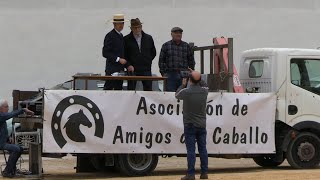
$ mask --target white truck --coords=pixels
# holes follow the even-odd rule
[[[320,50],[314,49],[261,48],[245,51],[242,55],[240,67],[240,78],[243,86],[250,91],[265,92],[274,92],[277,96],[276,121],[275,132],[277,153],[275,154],[277,161],[269,156],[263,156],[254,158],[255,162],[262,166],[275,166],[280,164],[286,158],[291,166],[295,168],[314,168],[318,166],[320,161],[320,112],[318,106],[320,102]]]
[[[312,49],[290,49],[268,48],[262,49],[254,49],[243,52],[240,64],[240,71],[239,76],[242,85],[247,92],[264,93],[272,93],[276,94],[276,108],[275,119],[270,119],[270,123],[275,121],[274,132],[276,152],[268,154],[210,154],[209,157],[236,158],[252,158],[259,165],[263,167],[274,167],[280,165],[286,158],[292,167],[297,168],[313,168],[318,167],[320,160],[320,112],[317,105],[320,104],[320,50]],[[126,155],[120,154],[120,160],[121,168],[134,169],[139,170],[132,165],[146,164],[155,165],[155,156],[149,156],[150,163],[147,163],[148,156],[128,154]],[[131,156],[140,157],[141,161],[135,164],[130,161]],[[127,174],[134,175],[133,171],[124,170]],[[164,157],[171,156],[175,154],[171,154]],[[143,158],[144,157],[145,163],[142,162]],[[183,156],[181,153],[177,156]]]

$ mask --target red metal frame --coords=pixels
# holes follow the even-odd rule
[[[219,49],[215,49],[214,52],[214,68],[216,69],[213,71],[217,74],[219,74],[224,71],[227,75],[228,73],[228,48],[223,48],[223,64],[221,65],[220,63],[221,61],[219,57],[220,51]],[[243,93],[244,91],[242,86],[235,66],[233,64],[233,88],[234,92],[239,93]],[[213,42],[215,46],[216,45],[228,44],[228,42],[227,38],[222,37],[220,38],[213,38]],[[221,69],[221,67],[224,67],[224,69]]]

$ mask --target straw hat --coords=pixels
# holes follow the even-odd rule
[[[113,16],[113,20],[110,22],[115,23],[123,23],[128,21],[129,20],[125,20],[124,15],[125,14],[114,14]]]

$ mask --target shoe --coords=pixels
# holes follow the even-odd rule
[[[181,178],[181,180],[195,180],[195,175],[191,175],[187,174],[187,175]]]
[[[32,172],[27,170],[23,170],[23,171],[19,169],[17,169],[16,174],[17,175],[31,175],[32,173]]]
[[[200,179],[208,179],[208,174],[207,173],[203,173],[200,175]]]
[[[3,171],[1,173],[3,177],[12,178],[14,177],[14,174]]]

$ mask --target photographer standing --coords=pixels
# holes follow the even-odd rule
[[[167,85],[166,90],[171,92],[175,92],[180,85],[182,80],[180,72],[186,70],[189,68],[194,69],[195,65],[194,56],[191,48],[188,43],[182,41],[182,34],[183,30],[179,27],[174,27],[171,31],[172,40],[169,41],[163,44],[161,50],[159,58],[159,67],[161,75],[167,77]]]
[[[206,108],[208,92],[208,88],[203,84],[205,84],[201,79],[201,74],[196,71],[191,71],[189,79],[190,87],[187,88],[188,79],[183,77],[182,84],[178,89],[175,95],[177,99],[183,100],[183,118],[184,128],[185,142],[187,150],[187,154],[188,168],[187,175],[180,179],[183,180],[195,180],[195,160],[196,162],[195,146],[196,142],[197,142],[201,163],[201,174],[200,179],[209,179],[207,174],[208,170],[208,158],[206,146],[206,137],[207,133],[206,128]]]

